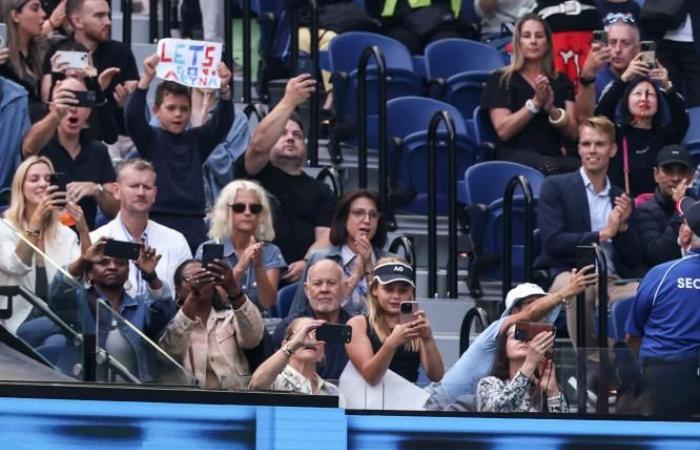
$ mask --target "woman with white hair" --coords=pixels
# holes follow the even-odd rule
[[[199,246],[195,258],[201,259],[203,246],[209,243],[223,243],[225,261],[232,269],[234,278],[249,298],[262,310],[269,310],[276,302],[280,273],[287,265],[278,247],[270,242],[274,239],[274,231],[269,196],[266,190],[253,181],[236,180],[224,187],[215,203],[211,225],[208,235],[212,239]]]

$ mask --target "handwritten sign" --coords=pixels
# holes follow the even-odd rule
[[[157,64],[156,76],[164,80],[173,81],[186,86],[200,88],[211,88],[218,89],[220,85],[220,80],[218,76],[218,67],[221,61],[222,47],[221,43],[180,39],[166,38],[158,42],[158,53],[161,61]]]

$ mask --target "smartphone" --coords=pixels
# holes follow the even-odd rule
[[[215,260],[223,260],[223,256],[224,248],[223,244],[207,243],[209,244],[204,244],[202,251],[202,265],[205,267]]]
[[[79,51],[71,51],[59,50],[56,51],[58,62],[66,64],[65,69],[85,69],[88,65],[88,53]]]
[[[97,107],[102,105],[106,103],[106,100],[95,91],[93,90],[89,90],[85,91],[71,91],[75,96],[78,101],[76,106],[85,107]]]
[[[545,323],[533,322],[516,322],[515,336],[514,334],[515,339],[522,341],[528,341],[540,333],[545,332],[553,332],[556,336],[556,327],[553,325]]]
[[[66,178],[65,173],[61,172],[57,172],[50,175],[50,184],[58,187],[58,192],[67,192],[67,182]]]
[[[0,47],[6,47],[7,45],[7,27],[5,23],[0,23]]]
[[[592,265],[595,267],[597,258],[596,257],[596,251],[594,246],[576,246],[576,269],[580,270],[587,266]]]
[[[139,256],[141,248],[141,244],[127,241],[122,241],[110,239],[106,242],[104,250],[104,255],[121,259],[130,260],[137,260]]]
[[[313,77],[313,60],[309,57],[302,58],[297,58],[297,71],[296,75],[307,74],[311,74]]]
[[[319,341],[323,341],[327,343],[351,343],[352,329],[349,325],[335,324],[329,324],[325,323],[316,329],[316,339]]]
[[[594,30],[593,33],[593,39],[592,37],[593,42],[599,42],[605,44],[603,45],[608,45],[608,35],[607,31],[603,30]]]
[[[641,59],[649,69],[656,67],[656,58],[655,54],[656,48],[656,43],[653,41],[641,41],[640,44],[640,49]]]
[[[405,302],[401,302],[400,305],[399,323],[402,324],[411,322],[417,319],[413,314],[418,311],[418,303],[415,301],[407,301]]]

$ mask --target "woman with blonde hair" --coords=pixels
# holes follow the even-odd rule
[[[442,359],[433,337],[429,322],[424,311],[420,310],[414,312],[410,318],[400,321],[400,308],[402,302],[413,302],[415,298],[415,285],[413,279],[413,269],[400,258],[382,258],[377,263],[373,271],[369,290],[368,314],[354,317],[346,323],[352,327],[352,341],[345,346],[349,359],[368,383],[374,385],[381,382],[388,368],[411,382],[417,382],[419,366],[422,366],[431,381],[438,381],[443,377],[444,367]]]
[[[40,91],[42,72],[42,65],[47,46],[41,39],[43,35],[42,27],[46,17],[39,0],[1,0],[0,5],[0,22],[5,22],[7,31],[7,41],[4,46],[0,46],[0,75],[23,86],[28,91],[29,97],[30,116],[33,122],[41,119],[46,110],[41,98]]]
[[[234,278],[249,298],[262,310],[269,310],[276,302],[280,273],[287,265],[278,247],[270,242],[275,238],[269,196],[265,189],[255,182],[243,180],[237,180],[228,184],[220,193],[214,207],[209,235],[211,239],[200,246],[196,253],[196,258],[201,259],[203,246],[209,243],[223,243],[225,260],[232,269]]]
[[[79,243],[86,248],[90,246],[89,230],[80,207],[72,202],[66,202],[66,193],[57,191],[57,186],[51,186],[51,176],[54,172],[53,166],[49,158],[33,156],[28,158],[18,167],[12,182],[10,206],[5,212],[0,227],[0,285],[18,285],[26,288],[35,293],[40,297],[46,299],[49,285],[56,271],[56,266],[65,266],[77,258],[81,252]],[[14,332],[29,316],[32,308],[27,301],[14,297],[12,318],[5,320],[5,327]],[[61,211],[70,215],[75,222],[78,235],[69,228],[58,221]],[[35,252],[36,247],[51,260],[47,263],[41,253]]]
[[[577,135],[574,96],[574,85],[564,73],[555,72],[553,52],[552,33],[545,21],[535,14],[525,14],[517,23],[514,30],[512,61],[510,65],[491,74],[483,94],[481,107],[488,112],[499,139],[496,151],[496,159],[517,162],[538,169],[546,175],[576,170],[579,165],[578,158],[568,155],[565,145],[567,140],[574,141]]]

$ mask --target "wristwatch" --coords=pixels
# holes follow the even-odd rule
[[[581,85],[586,86],[593,84],[596,80],[595,77],[588,78],[581,75],[580,77],[579,75],[579,80],[581,84]]]
[[[537,114],[540,112],[540,108],[536,106],[532,99],[528,99],[525,104],[526,109],[531,113],[533,114]]]

